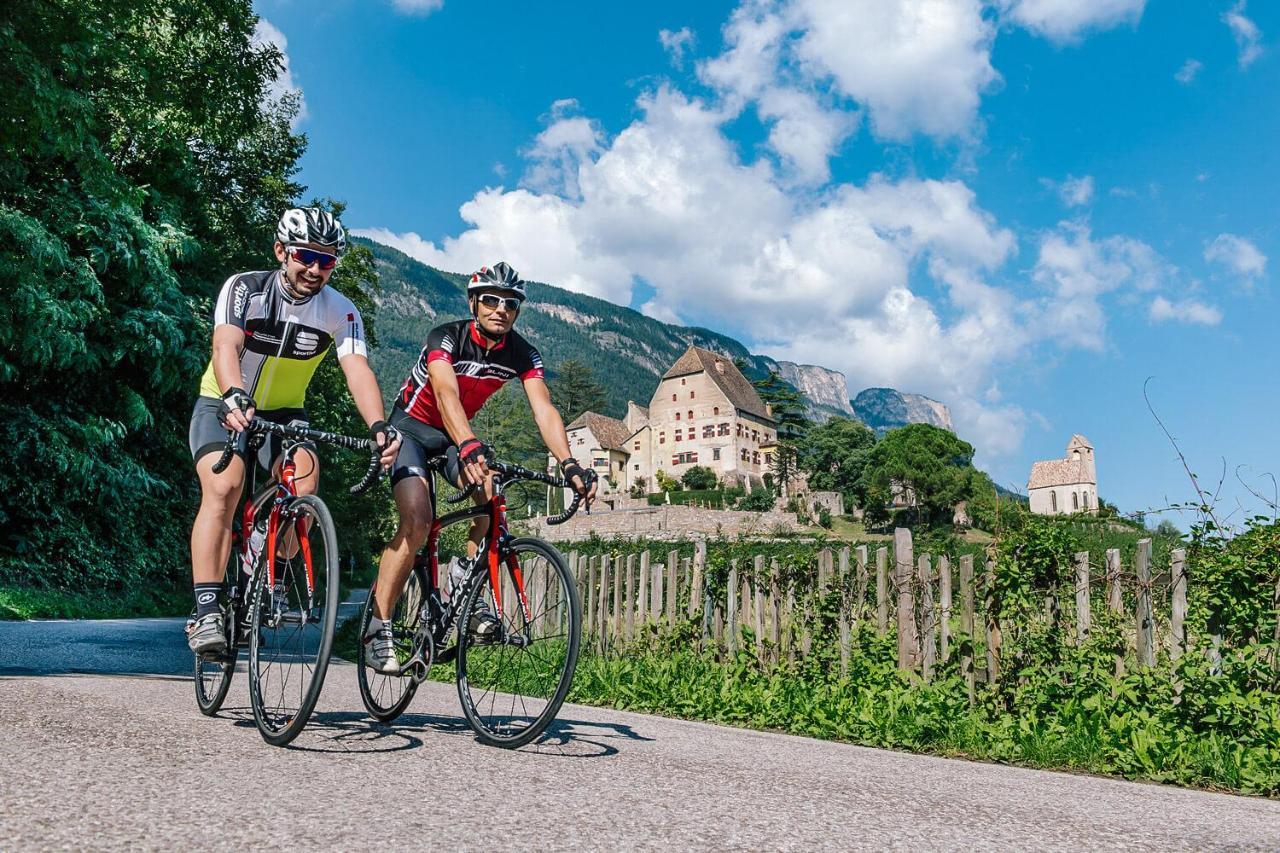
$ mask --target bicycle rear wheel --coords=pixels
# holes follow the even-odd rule
[[[495,602],[493,589],[488,577],[473,585],[466,597],[460,618],[457,660],[457,687],[466,719],[482,743],[509,748],[523,746],[542,734],[558,712],[571,685],[577,661],[580,633],[580,606],[576,585],[561,555],[547,543],[533,537],[512,540],[500,572],[499,602]],[[502,623],[496,640],[481,641],[471,636],[468,626],[478,607],[487,607]],[[512,567],[519,569],[527,610],[516,591],[516,573]]]
[[[252,614],[249,663],[250,697],[255,721],[264,740],[274,745],[285,745],[297,736],[308,721],[323,686],[333,642],[338,604],[338,547],[335,529],[328,509],[316,495],[293,498],[280,511],[280,532],[272,558],[276,566],[274,587],[269,580],[269,562],[264,562],[253,580],[249,601]]]
[[[358,660],[358,682],[362,700],[369,713],[380,722],[390,722],[404,712],[416,691],[417,683],[408,675],[388,675],[374,669],[366,663],[363,639],[367,633],[373,610],[375,588],[371,589],[362,612],[360,623],[360,641]],[[391,619],[394,633],[397,658],[402,665],[409,660],[413,653],[414,638],[419,627],[428,587],[426,574],[422,567],[415,565],[408,577]]]

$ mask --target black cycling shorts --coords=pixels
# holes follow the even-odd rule
[[[401,480],[413,476],[425,478],[430,488],[435,489],[428,463],[443,457],[443,473],[450,482],[456,485],[460,483],[461,469],[457,447],[445,432],[405,413],[399,409],[394,409],[389,422],[401,435],[401,445],[395,462],[392,467],[390,480],[393,487]]]
[[[221,399],[199,396],[195,403],[189,427],[189,447],[194,461],[198,462],[205,455],[212,452],[221,453],[229,432],[219,419],[222,403]],[[254,416],[279,424],[306,427],[310,426],[308,416],[304,409],[279,409],[270,411],[256,410]],[[283,439],[269,434],[257,453],[257,460],[264,469],[270,472],[283,451]],[[305,447],[315,453],[314,442],[301,442],[298,446]],[[236,453],[244,458],[245,452],[241,450]]]

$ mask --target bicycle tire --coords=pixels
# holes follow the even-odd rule
[[[362,611],[360,622],[358,663],[358,683],[362,701],[366,709],[373,718],[383,723],[390,723],[406,710],[416,692],[417,682],[409,675],[388,675],[374,670],[366,664],[363,638],[366,634],[373,611],[375,587],[370,591]],[[404,589],[398,600],[392,621],[397,637],[397,648],[402,664],[412,651],[412,637],[416,631],[424,596],[429,592],[425,569],[415,564],[406,579]],[[408,647],[401,652],[400,641],[401,637],[407,637]]]
[[[252,616],[249,659],[250,699],[255,722],[265,742],[281,747],[292,741],[304,728],[321,693],[332,649],[338,605],[338,555],[337,536],[330,512],[318,496],[308,495],[289,499],[280,510],[282,525],[276,544],[276,554],[267,556],[252,581],[253,589],[249,599]],[[311,552],[315,588],[312,595],[307,596],[304,549],[300,546],[294,555],[287,555],[287,538],[284,534],[294,520],[309,516],[310,524],[305,535]],[[269,560],[284,555],[285,562],[276,591],[267,587]],[[297,704],[293,704],[291,681],[297,688]],[[318,636],[308,635],[307,626],[314,626]],[[319,544],[321,556],[314,556]],[[309,651],[314,641],[314,657]],[[279,675],[288,668],[289,674]]]
[[[196,703],[201,713],[206,716],[215,716],[220,710],[228,693],[236,665],[237,649],[229,629],[228,636],[232,641],[221,659],[210,659],[198,654],[194,654],[194,684]],[[224,593],[232,587],[239,562],[238,536],[233,541],[224,575]]]
[[[571,686],[579,652],[581,611],[576,583],[561,554],[544,540],[529,537],[512,540],[505,550],[500,578],[504,587],[511,584],[511,571],[506,561],[508,554],[516,557],[524,577],[531,619],[525,620],[524,609],[514,605],[515,595],[504,595],[501,612],[493,608],[490,579],[486,576],[469,588],[458,624],[456,680],[464,716],[482,744],[514,749],[527,744],[539,737],[555,718]],[[502,621],[502,639],[496,643],[481,643],[472,638],[468,628],[474,610],[488,594],[487,606]],[[532,696],[525,688],[545,689],[546,697]],[[512,644],[518,634],[527,645]]]

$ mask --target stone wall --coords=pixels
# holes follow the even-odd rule
[[[673,540],[687,538],[694,534],[729,537],[758,535],[765,536],[783,532],[798,532],[800,527],[794,514],[780,511],[757,512],[709,510],[680,505],[659,506],[588,514],[579,513],[563,525],[549,526],[544,517],[533,521],[537,535],[558,541],[576,541],[588,538],[593,533],[603,538],[621,536]]]

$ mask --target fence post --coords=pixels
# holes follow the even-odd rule
[[[1147,668],[1153,667],[1155,663],[1153,613],[1151,587],[1151,569],[1150,565],[1152,541],[1148,538],[1138,540],[1135,563],[1138,579],[1138,589],[1136,615],[1137,627],[1138,662],[1140,667]]]
[[[918,557],[918,578],[921,590],[920,613],[921,674],[925,682],[931,681],[936,658],[936,637],[937,620],[932,585],[931,555],[925,554]]]
[[[769,594],[770,602],[769,608],[770,638],[773,645],[773,653],[775,661],[779,659],[781,648],[781,615],[780,610],[783,605],[783,600],[779,588],[779,563],[776,557],[770,560],[770,590]]]
[[[649,613],[650,621],[656,624],[662,620],[664,596],[663,582],[665,574],[665,566],[661,564],[651,564],[651,593]]]
[[[611,560],[611,578],[613,597],[612,606],[613,606],[611,622],[611,636],[614,641],[622,638],[624,626],[622,608],[624,584],[624,580],[621,576],[624,565],[623,560]]]
[[[944,662],[949,659],[951,630],[950,622],[952,611],[952,578],[949,557],[944,555],[939,557],[938,565],[940,589],[940,660]]]
[[[1172,646],[1170,650],[1171,659],[1176,661],[1186,652],[1185,620],[1187,609],[1187,581],[1185,559],[1185,549],[1178,548],[1171,551],[1171,581],[1172,585],[1171,608],[1171,632]]]
[[[1089,552],[1078,552],[1074,555],[1075,563],[1075,594],[1077,638],[1078,643],[1084,643],[1088,638],[1091,628],[1091,607],[1089,557]]]
[[[738,561],[734,558],[730,563],[726,600],[726,632],[727,649],[731,658],[736,655],[738,634],[737,586],[738,582]]]
[[[650,561],[648,549],[639,556],[639,569],[637,581],[637,625],[642,626],[648,618]]]
[[[634,638],[636,593],[635,580],[636,554],[628,554],[625,561],[626,576],[625,581],[625,599],[623,619],[625,638],[630,643]]]
[[[1002,642],[1002,634],[998,617],[999,604],[995,592],[995,561],[987,560],[985,568],[985,580],[988,603],[986,617],[987,646],[986,650],[988,683],[994,683],[998,681],[1000,676],[1000,654]]]
[[[913,670],[918,654],[914,621],[914,603],[911,588],[910,578],[914,567],[911,530],[905,528],[896,528],[894,534],[894,544],[896,571],[895,577],[898,594],[897,616],[898,628],[898,668],[903,671]]]
[[[973,555],[961,555],[959,575],[961,606],[961,629],[966,638],[965,648],[966,652],[961,661],[961,670],[965,678],[969,703],[973,705],[975,698],[975,679],[973,653],[976,641],[974,633],[975,617],[974,610]]]
[[[1118,549],[1107,549],[1105,553],[1107,586],[1108,611],[1121,617],[1123,613],[1123,604],[1121,582],[1121,566],[1120,553]],[[1125,639],[1116,654],[1114,669],[1116,678],[1122,677],[1125,672],[1125,648],[1128,644]]]
[[[754,593],[753,612],[753,626],[757,656],[759,657],[764,648],[766,617],[766,606],[764,590],[765,564],[764,555],[758,554],[753,558],[752,587]]]
[[[878,547],[876,554],[876,601],[877,635],[882,636],[887,632],[888,622],[887,570],[888,560],[888,552],[886,547]]]
[[[610,621],[609,616],[610,556],[606,554],[600,557],[600,570],[599,601],[597,611],[597,626],[599,630],[601,652],[607,652],[609,648]]]
[[[678,551],[672,549],[668,554],[666,566],[666,582],[665,617],[669,627],[674,627],[676,620],[676,614],[678,587],[679,561]]]
[[[707,547],[705,539],[700,538],[695,541],[695,551],[693,561],[693,573],[690,596],[689,617],[694,617],[698,607],[703,604],[702,600],[703,594],[703,574],[705,567],[706,551]]]
[[[833,561],[830,549],[824,548],[818,552],[818,590],[820,596],[825,597],[828,591],[832,570]]]
[[[854,587],[854,601],[853,618],[855,622],[860,622],[865,605],[868,582],[868,547],[860,544],[854,551],[855,556],[856,576]]]

